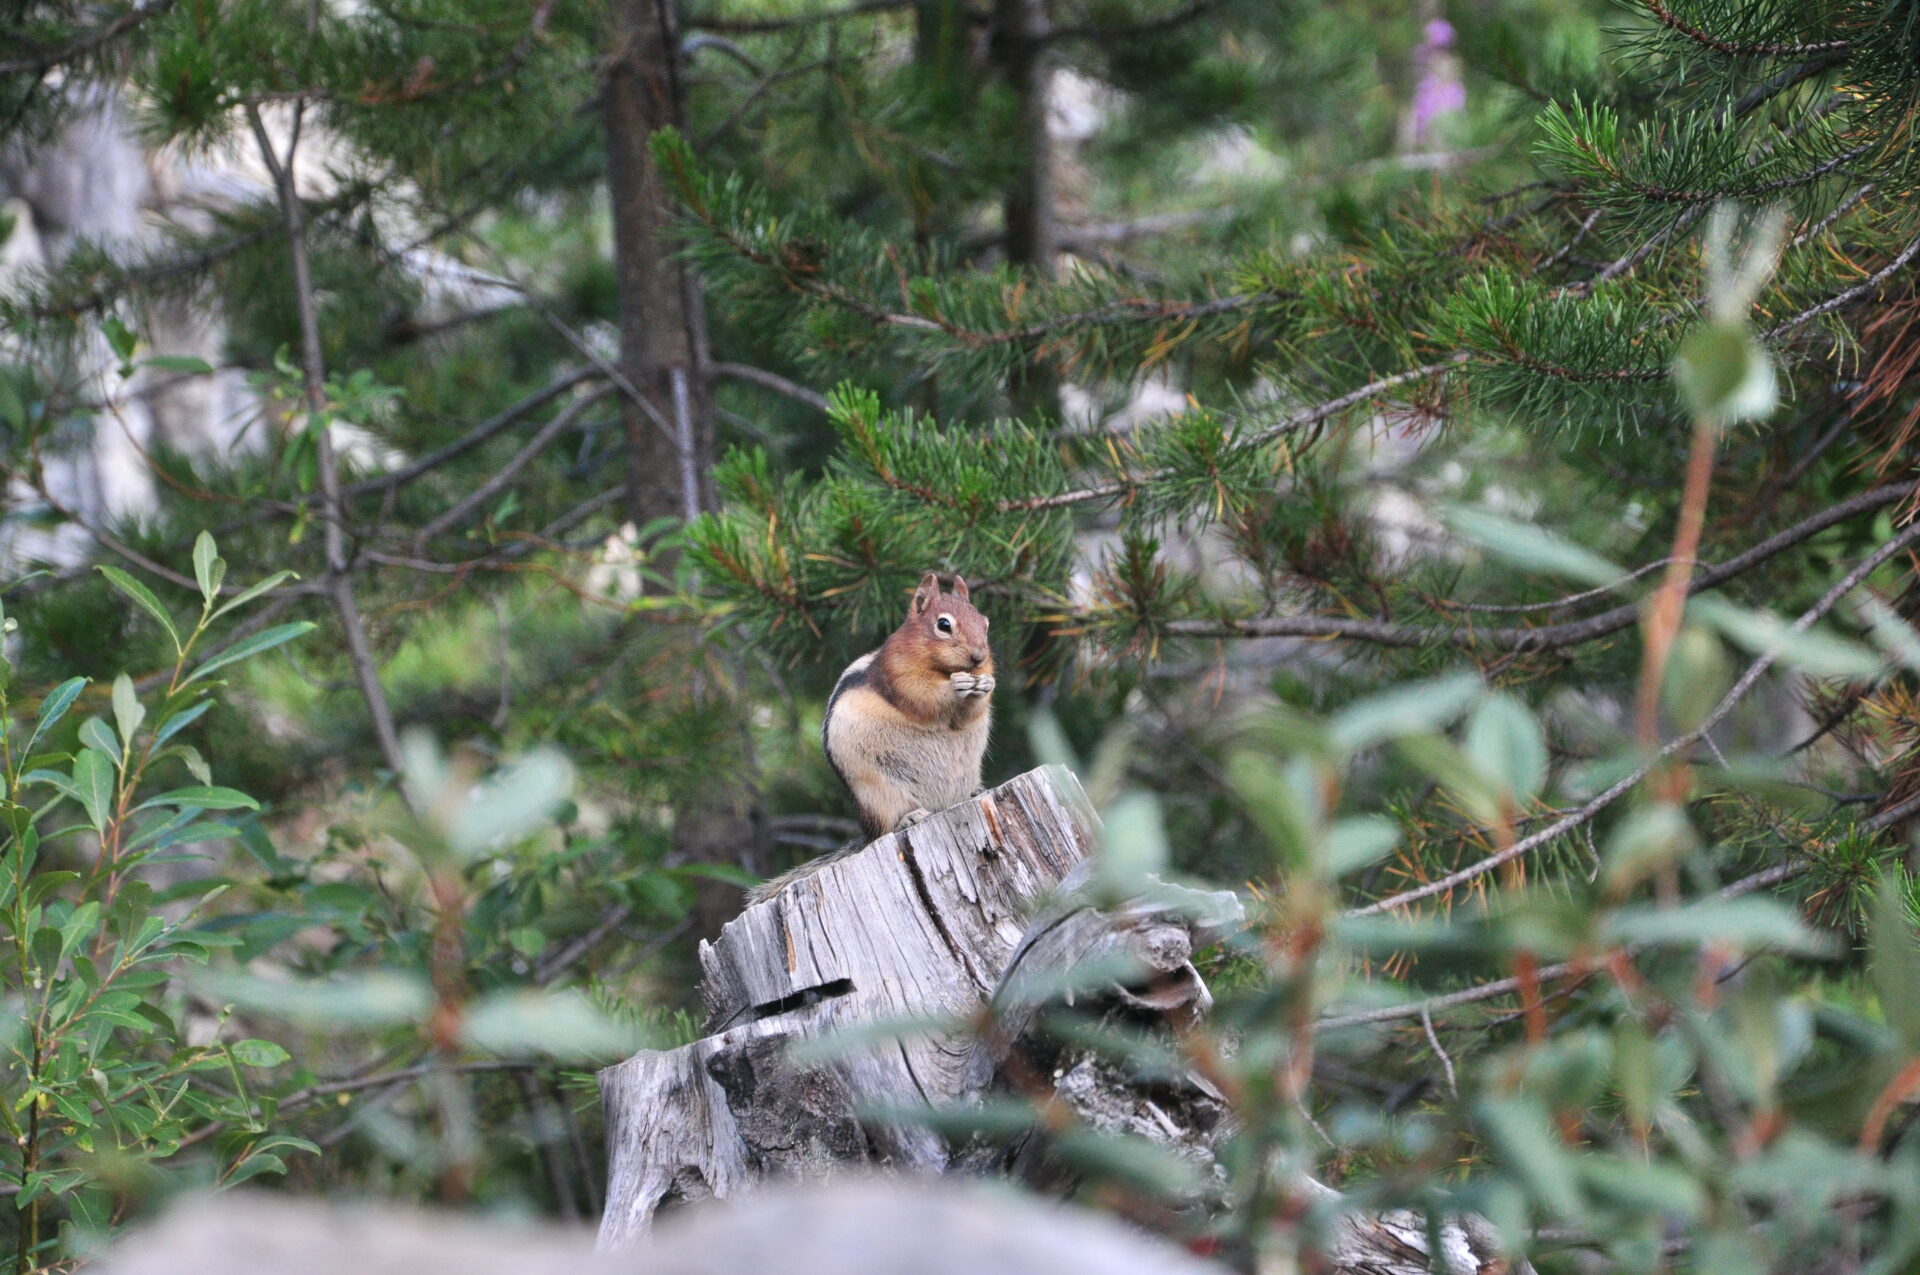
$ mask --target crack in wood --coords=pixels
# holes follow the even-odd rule
[[[982,976],[968,950],[957,942],[946,923],[942,910],[935,902],[925,877],[909,833],[898,833],[902,860],[907,868],[912,885],[926,917],[931,920],[943,943],[978,989],[983,997],[992,991],[994,980]]]

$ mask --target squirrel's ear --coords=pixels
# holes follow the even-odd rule
[[[929,572],[924,575],[915,592],[912,603],[912,613],[918,614],[928,609],[940,592],[940,584],[938,574]]]
[[[970,601],[970,593],[969,588],[964,578],[956,575],[951,592],[963,601]]]

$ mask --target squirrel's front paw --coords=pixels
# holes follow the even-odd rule
[[[994,678],[990,675],[983,675],[966,672],[956,672],[949,675],[953,691],[958,698],[982,697],[991,693],[995,685]]]
[[[900,816],[895,825],[895,831],[908,827],[931,817],[932,812],[924,808],[917,807]]]

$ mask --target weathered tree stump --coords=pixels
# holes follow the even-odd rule
[[[923,1174],[1006,1175],[1053,1194],[1071,1189],[1077,1175],[1041,1133],[950,1142],[913,1111],[961,1108],[997,1092],[1045,1093],[1095,1130],[1149,1137],[1214,1175],[1213,1147],[1230,1126],[1225,1100],[1198,1076],[1143,1080],[1095,1051],[1062,1045],[1045,1026],[1048,1013],[1069,999],[1078,1013],[1174,1030],[1192,1026],[1212,1004],[1191,954],[1243,922],[1235,895],[1161,888],[1123,903],[1097,903],[1091,884],[1097,821],[1071,773],[1044,767],[822,867],[745,911],[700,951],[709,1036],[673,1051],[645,1051],[599,1075],[607,1128],[609,1182],[599,1244],[613,1249],[646,1234],[658,1213],[683,1203],[745,1196],[763,1181],[820,1179],[854,1166]],[[1333,1269],[1382,1275],[1434,1270],[1503,1270],[1484,1225],[1443,1227],[1441,1261],[1428,1259],[1421,1219],[1391,1215],[1342,1219]],[[837,1036],[831,1051],[793,1045]]]
[[[1036,770],[829,864],[744,912],[700,951],[711,1036],[673,1051],[643,1053],[600,1074],[611,1166],[601,1242],[612,1245],[642,1233],[660,1207],[711,1197],[729,1198],[767,1177],[809,1178],[848,1163],[871,1163],[937,1174],[947,1168],[948,1149],[933,1131],[908,1124],[863,1125],[854,1114],[861,1104],[950,1106],[968,1096],[971,1035],[958,1030],[918,1032],[814,1066],[788,1066],[784,1057],[791,1042],[852,1027],[913,1019],[970,1020],[983,1007],[1026,929],[1028,911],[1092,850],[1094,818],[1074,777],[1061,770]]]

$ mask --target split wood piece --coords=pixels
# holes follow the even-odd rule
[[[1102,906],[1089,859],[1064,879],[1051,907],[1035,918],[1010,961],[993,998],[990,1026],[978,1037],[968,1060],[968,1087],[973,1094],[1033,1095],[1039,1087],[1086,1127],[1105,1135],[1139,1137],[1166,1147],[1194,1167],[1202,1196],[1220,1181],[1214,1150],[1230,1126],[1227,1100],[1211,1083],[1194,1072],[1144,1079],[1077,1033],[1057,1033],[1050,1020],[1061,1011],[1130,1032],[1149,1031],[1166,1037],[1168,1057],[1178,1057],[1176,1035],[1196,1025],[1212,1005],[1212,996],[1191,961],[1193,952],[1244,926],[1243,904],[1232,892],[1200,892],[1149,880],[1146,894]],[[995,1144],[970,1146],[957,1159],[957,1166],[975,1172],[1007,1173],[1048,1194],[1069,1195],[1081,1179],[1078,1168],[1055,1154],[1052,1134],[1035,1128]]]

